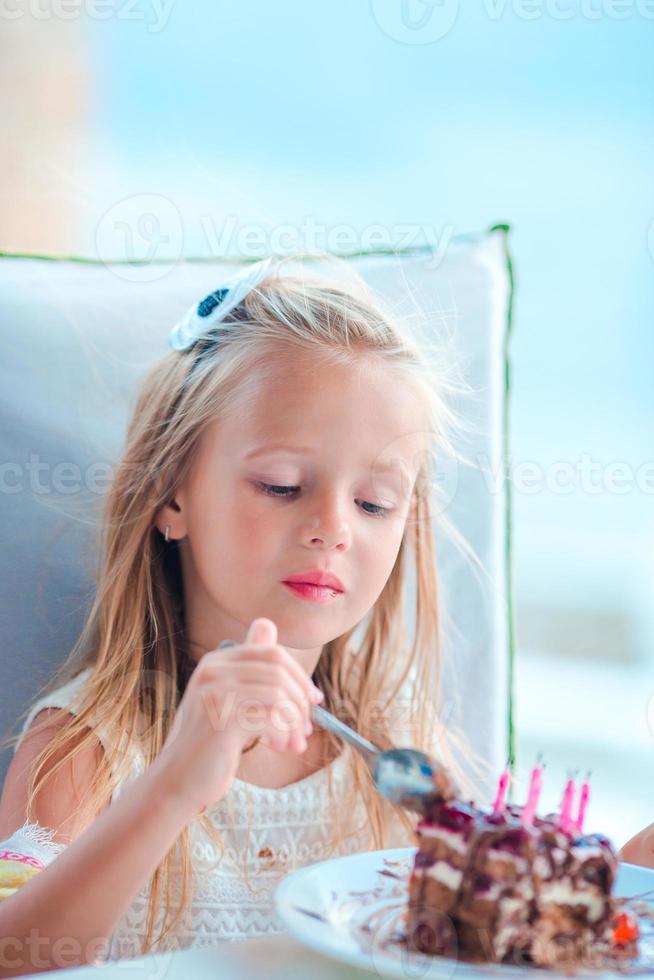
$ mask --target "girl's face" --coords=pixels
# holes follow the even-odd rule
[[[199,658],[227,637],[241,643],[254,617],[269,617],[277,626],[279,643],[300,654],[312,671],[324,644],[358,624],[373,606],[389,577],[400,546],[424,445],[424,426],[417,399],[384,370],[362,360],[355,366],[316,366],[315,356],[295,354],[250,372],[248,394],[236,398],[228,415],[205,430],[189,477],[174,498],[177,505],[164,507],[156,519],[160,530],[171,524],[170,537],[180,540],[187,630]],[[318,569],[331,572],[341,580],[343,592],[322,602],[310,601],[284,584],[285,578]]]

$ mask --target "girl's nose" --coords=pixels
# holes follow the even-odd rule
[[[327,547],[349,547],[351,535],[349,523],[344,519],[342,511],[335,505],[323,507],[315,517],[309,523],[304,532],[304,537],[307,543],[311,545],[321,544]]]

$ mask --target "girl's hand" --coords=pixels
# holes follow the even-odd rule
[[[242,752],[257,736],[273,750],[303,752],[306,748],[306,736],[311,730],[311,707],[323,697],[297,662],[285,648],[277,643],[277,627],[270,619],[260,618],[252,621],[244,643],[205,654],[193,671],[177,711],[168,737],[154,763],[168,790],[183,798],[190,818],[221,799],[230,786],[238,768]]]

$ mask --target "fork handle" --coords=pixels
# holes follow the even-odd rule
[[[312,719],[324,729],[330,732],[351,745],[362,755],[371,769],[381,750],[375,746],[320,705],[313,705],[312,710]]]

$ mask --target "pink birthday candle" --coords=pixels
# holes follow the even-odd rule
[[[507,761],[506,767],[499,780],[497,794],[493,806],[493,814],[498,814],[503,811],[505,804],[507,790],[510,779],[510,772]]]
[[[565,787],[561,803],[561,811],[557,822],[557,826],[564,831],[568,832],[575,827],[572,818],[572,807],[575,789],[574,780],[575,773],[568,777]]]
[[[542,768],[539,764],[541,757],[540,753],[537,760],[537,765],[532,769],[528,798],[521,815],[521,822],[525,825],[531,824],[535,815],[542,787]]]
[[[590,795],[590,786],[589,782],[591,774],[590,771],[586,774],[586,779],[582,785],[581,789],[580,800],[577,818],[575,822],[575,827],[579,834],[581,835],[583,831],[583,825],[586,811]]]

